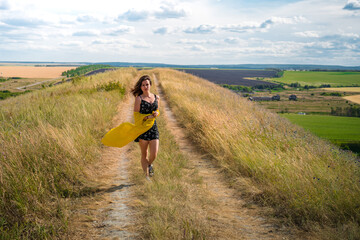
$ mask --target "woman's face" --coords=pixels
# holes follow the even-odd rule
[[[142,80],[141,89],[144,93],[145,92],[150,91],[150,86],[151,88],[150,81],[148,80],[144,80],[143,82]]]

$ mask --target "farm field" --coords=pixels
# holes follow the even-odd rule
[[[280,96],[280,101],[263,101],[258,103],[266,108],[271,110],[275,112],[281,112],[294,113],[301,112],[321,114],[329,114],[331,111],[331,107],[335,108],[340,107],[349,107],[349,102],[342,97],[336,96],[328,96],[320,95],[324,93],[324,91],[320,89],[312,89],[308,90],[301,91],[291,90],[287,90],[279,92],[274,93],[264,92],[256,92],[252,96],[260,97],[267,96],[265,97],[273,96],[277,94]],[[297,101],[289,101],[289,96],[293,94],[297,96]],[[348,93],[349,96],[355,93]]]
[[[45,67],[25,66],[0,66],[0,77],[11,77],[32,78],[53,78],[60,77],[62,72],[67,71],[67,70],[77,68],[75,67]]]
[[[344,92],[355,92],[360,93],[360,87],[341,87],[337,88],[321,88],[328,91]]]
[[[288,119],[292,122],[308,130],[318,136],[325,139],[329,140],[345,149],[349,149],[360,154],[360,118],[354,117],[344,117],[324,115],[310,115],[288,114],[282,114],[280,115]]]
[[[343,140],[360,141],[360,118],[352,117],[345,117],[322,115],[310,115],[288,114],[281,114],[281,116],[285,117],[292,122],[305,128],[316,134],[317,136],[331,140]]]
[[[272,78],[271,81],[281,83],[289,84],[298,82],[302,85],[306,85],[319,86],[323,84],[329,84],[333,87],[342,86],[347,86],[360,85],[360,72],[326,72],[304,71],[285,71],[283,77],[279,78]]]
[[[355,103],[360,104],[360,95],[352,95],[354,96],[349,96],[343,98],[345,99]]]
[[[253,86],[266,84],[267,85],[275,85],[274,83],[263,81],[246,79],[249,78],[257,78],[255,77],[264,78],[274,78],[276,75],[276,71],[268,70],[230,70],[208,69],[179,69],[179,70],[208,80],[214,83],[219,84],[239,85],[246,86]]]

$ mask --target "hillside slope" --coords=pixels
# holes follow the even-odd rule
[[[0,239],[51,239],[63,237],[66,232],[70,205],[69,199],[89,194],[92,186],[91,176],[86,173],[86,169],[99,159],[101,146],[100,140],[110,123],[119,102],[128,88],[136,73],[136,69],[124,69],[91,77],[74,79],[72,83],[66,83],[46,89],[7,99],[1,102],[0,115]]]
[[[249,176],[262,193],[253,194],[253,198],[265,204],[276,207],[279,215],[287,218],[291,222],[309,229],[316,225],[323,227],[336,229],[332,236],[339,236],[351,238],[359,237],[360,208],[360,182],[359,161],[355,155],[343,151],[286,120],[235,94],[214,84],[190,75],[172,70],[154,70],[176,116],[185,127],[189,136],[204,151],[212,155],[231,178],[230,182],[236,188],[238,183],[236,181],[238,175]]]

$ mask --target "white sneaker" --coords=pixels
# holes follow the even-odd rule
[[[151,180],[149,176],[147,176],[145,177],[147,181],[151,182]]]

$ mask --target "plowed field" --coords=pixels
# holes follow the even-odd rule
[[[234,70],[202,69],[181,69],[185,72],[208,80],[217,84],[241,85],[244,86],[268,85],[278,85],[270,82],[255,80],[251,80],[246,78],[257,78],[255,77],[264,78],[274,78],[276,75],[276,71],[266,70]]]

